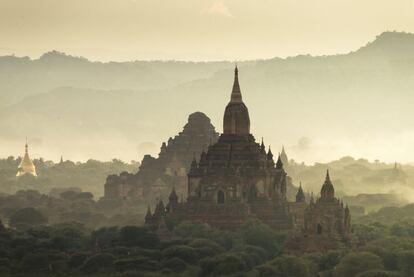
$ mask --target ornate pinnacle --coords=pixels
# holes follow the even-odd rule
[[[330,178],[329,169],[327,169],[326,178],[325,182],[326,181],[327,182],[331,182]]]

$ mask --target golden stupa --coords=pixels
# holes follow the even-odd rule
[[[17,177],[29,174],[33,176],[37,176],[35,166],[31,160],[29,156],[28,149],[28,145],[27,140],[26,138],[25,150],[25,154],[18,168],[17,174],[16,175]]]

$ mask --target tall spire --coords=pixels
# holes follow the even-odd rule
[[[334,194],[335,190],[330,178],[329,170],[327,170],[326,177],[324,184],[322,185],[321,192],[321,200],[328,201],[333,201],[334,199]]]
[[[327,182],[331,182],[329,173],[329,169],[327,169],[326,177],[325,181]]]
[[[279,169],[283,169],[283,162],[281,160],[280,154],[279,152],[278,158],[276,164],[276,168]]]
[[[234,103],[238,102],[242,102],[242,97],[239,83],[238,76],[238,70],[237,65],[236,63],[234,74],[234,82],[231,96],[231,100],[230,102]]]
[[[266,154],[265,145],[264,144],[264,140],[262,136],[261,146],[260,144],[260,150],[262,154]]]
[[[267,156],[269,160],[273,159],[273,155],[271,150],[271,146],[269,144],[269,149],[267,155]]]
[[[298,191],[296,195],[296,202],[304,202],[305,200],[305,196],[302,188],[302,184],[300,181],[300,185]]]
[[[250,134],[250,120],[247,106],[243,102],[239,83],[238,78],[238,69],[236,65],[235,69],[234,82],[230,101],[226,107],[223,120],[223,134],[228,135],[240,135],[244,136]]]

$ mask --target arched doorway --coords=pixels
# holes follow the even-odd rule
[[[225,200],[224,192],[222,191],[218,191],[217,196],[217,203],[220,204],[224,204]]]
[[[321,224],[318,224],[317,227],[317,234],[320,234],[318,235],[322,234],[322,228]]]

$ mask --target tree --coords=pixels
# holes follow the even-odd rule
[[[401,269],[404,277],[414,276],[414,250],[409,250],[411,251],[402,251],[399,255],[399,260],[398,258],[399,266]]]
[[[66,264],[66,255],[62,253],[56,252],[46,252],[44,250],[37,253],[27,253],[22,260],[21,267],[23,270],[23,272],[56,272],[61,271],[65,268]]]
[[[201,222],[185,222],[178,224],[174,229],[174,234],[184,238],[199,238],[206,237],[206,235],[208,231],[206,225],[205,225]]]
[[[399,277],[402,275],[398,274],[400,273],[387,271],[381,270],[368,270],[370,271],[366,271],[357,275],[356,277]]]
[[[118,242],[118,228],[116,227],[104,227],[97,230],[92,231],[91,236],[90,234],[91,241],[93,244],[101,248],[106,248],[111,247],[117,244]]]
[[[195,250],[191,247],[183,245],[177,245],[164,249],[162,252],[162,257],[165,259],[171,259],[176,257],[181,259],[189,263],[193,263],[196,261],[197,257]]]
[[[102,254],[97,254],[91,257],[87,258],[82,266],[82,271],[89,273],[101,271],[105,271],[109,270],[114,266],[114,262],[115,258],[113,255],[106,253],[100,253]]]
[[[130,226],[125,226],[120,230],[119,235],[120,240],[121,244],[129,247],[133,246],[137,246],[145,248],[153,248],[159,244],[159,239],[157,235],[151,232],[146,228],[142,227]]]
[[[21,266],[22,270],[25,272],[48,272],[49,270],[49,258],[47,254],[45,253],[28,253],[30,254],[25,255],[22,261]]]
[[[292,277],[290,276],[305,277],[310,276],[310,272],[307,263],[302,259],[297,257],[291,256],[283,256],[275,259],[263,265],[256,268],[259,272],[259,276],[262,277],[272,276],[277,277]]]
[[[139,271],[155,271],[160,268],[160,266],[157,260],[152,260],[152,259],[148,257],[139,256],[137,257],[120,259],[115,262],[115,267],[116,265],[117,270],[122,271],[130,270]]]
[[[360,273],[371,270],[378,270],[383,269],[383,265],[381,259],[376,255],[369,252],[359,252],[357,253],[351,253],[347,255],[342,259],[338,265],[335,270],[335,277],[352,277],[356,276]]]
[[[394,271],[399,270],[398,263],[398,253],[405,248],[407,242],[400,237],[389,236],[373,241],[367,244],[368,245],[361,250],[373,253],[379,256],[382,260],[385,269]]]
[[[17,211],[10,217],[10,226],[17,228],[21,228],[25,229],[32,226],[45,224],[48,222],[47,218],[40,213],[40,212],[35,209],[31,207],[27,208],[24,208]]]
[[[196,239],[191,242],[190,242],[189,246],[196,248],[204,248],[206,247],[211,249],[216,253],[220,253],[224,251],[224,249],[217,243],[211,240],[207,239]]]
[[[162,264],[161,264],[163,268],[167,268],[177,273],[182,271],[186,268],[186,264],[182,259],[175,257],[170,259],[169,259],[162,262]]]
[[[246,244],[250,244],[251,245],[260,247],[268,251],[269,255],[272,256],[276,254],[280,251],[281,247],[276,234],[268,225],[263,224],[260,220],[256,219],[250,219],[244,223],[241,229],[242,238]]]
[[[68,266],[73,269],[79,268],[91,254],[84,252],[75,252],[69,257]]]
[[[227,253],[219,255],[213,258],[206,258],[200,261],[200,265],[202,270],[202,274],[214,276],[219,276],[237,273],[237,272],[246,271],[248,267],[244,260],[240,256],[233,253]]]

